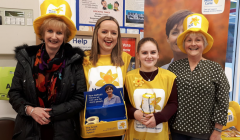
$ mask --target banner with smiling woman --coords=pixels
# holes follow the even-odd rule
[[[177,39],[178,35],[182,33],[183,29],[182,24],[184,18],[188,15],[194,13],[199,13],[204,15],[208,19],[209,23],[209,28],[208,33],[213,37],[214,41],[212,49],[202,56],[205,58],[217,62],[224,68],[225,64],[226,56],[227,45],[228,33],[229,17],[230,7],[230,0],[170,0],[150,0],[145,2],[145,11],[144,29],[144,33],[145,37],[153,37],[158,42],[160,50],[160,55],[159,60],[157,64],[160,67],[167,69],[170,63],[179,59],[188,57],[178,49],[177,44]]]

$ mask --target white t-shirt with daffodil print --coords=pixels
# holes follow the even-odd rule
[[[154,111],[156,112],[160,112],[165,107],[170,96],[173,84],[176,77],[173,73],[167,70],[160,68],[158,68],[158,73],[152,81],[148,81],[144,80],[140,74],[140,73],[139,69],[136,69],[129,72],[127,74],[125,82],[125,86],[128,93],[129,99],[133,107],[137,109],[142,110],[142,96],[146,93],[155,95],[154,107]],[[128,125],[129,125],[125,139],[128,140],[169,140],[168,133],[168,122],[164,122],[157,125],[156,127],[152,128],[148,128],[140,122],[134,119],[130,119]]]
[[[99,55],[99,58],[97,63],[94,67],[89,60],[89,57],[90,51],[85,51],[85,53],[86,57],[84,58],[83,67],[86,80],[87,88],[88,91],[91,91],[96,90],[100,88],[106,84],[112,84],[118,88],[122,88],[124,83],[125,78],[127,71],[127,69],[131,59],[131,55],[125,52],[122,53],[122,58],[124,62],[124,65],[120,67],[114,66],[111,62],[111,54],[107,55]],[[88,135],[86,136],[83,129],[82,130],[81,136],[84,138],[97,137],[105,137],[118,136],[124,134],[125,130],[121,132],[120,131],[116,132],[107,133],[94,135],[90,136]],[[83,119],[83,112],[82,110],[80,118],[81,123],[79,124],[83,125],[84,120]]]

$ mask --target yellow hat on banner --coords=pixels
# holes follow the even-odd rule
[[[206,37],[208,44],[205,49],[204,48],[203,54],[207,53],[211,48],[213,44],[214,41],[211,35],[207,33],[208,31],[209,23],[205,16],[204,16],[201,14],[194,13],[194,14],[189,15],[184,19],[183,24],[183,28],[184,32],[178,36],[177,40],[177,44],[179,48],[182,52],[186,53],[185,48],[184,50],[183,44],[186,34],[190,32],[200,32]]]
[[[42,24],[43,23],[45,19],[52,17],[57,17],[63,20],[67,25],[71,33],[70,37],[69,37],[67,42],[68,42],[73,39],[77,31],[75,25],[71,19],[72,14],[71,9],[68,3],[64,0],[45,0],[40,6],[41,12],[41,16],[35,19],[33,23],[33,26],[36,34],[40,39],[39,29]]]

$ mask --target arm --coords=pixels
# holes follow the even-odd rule
[[[44,124],[48,124],[50,121],[47,119],[45,120],[47,121],[43,121],[43,118],[48,118],[50,117],[44,110],[43,108],[37,107],[36,106],[36,105],[31,103],[27,101],[27,97],[25,96],[30,96],[25,93],[24,92],[24,85],[27,79],[24,79],[24,71],[25,71],[21,64],[18,61],[15,71],[14,76],[12,80],[12,85],[10,89],[8,94],[9,94],[10,99],[9,101],[13,108],[19,115],[26,116],[30,116],[37,122],[42,125]],[[26,108],[26,113],[25,111]]]
[[[209,140],[221,140],[221,132],[219,132],[215,130],[214,130],[212,134],[211,135]],[[215,128],[222,130],[222,128],[223,126],[217,123],[215,124]]]
[[[78,66],[76,69],[73,65],[73,67],[75,71],[75,75],[71,75],[74,76],[76,79],[75,87],[75,91],[73,94],[72,98],[69,100],[60,104],[52,106],[52,111],[50,111],[50,119],[55,121],[60,120],[66,119],[70,118],[81,111],[84,108],[85,104],[83,91],[87,91],[86,86],[84,73],[82,65],[78,65]]]
[[[161,112],[154,113],[155,121],[156,121],[156,125],[160,124],[158,123],[167,122],[177,110],[178,105],[177,96],[177,88],[176,81],[174,81],[171,93],[168,101],[166,105],[162,110]]]
[[[229,105],[229,91],[230,87],[226,76],[221,66],[218,63],[217,73],[213,73],[217,76],[216,79],[215,84],[214,82],[215,88],[215,99],[214,103],[213,114],[212,121],[216,122],[215,123],[215,124],[219,124],[223,126],[225,126],[227,122],[228,109]]]
[[[27,102],[26,98],[23,96],[27,96],[22,92],[24,92],[23,87],[24,81],[25,83],[27,79],[24,79],[23,74],[24,76],[24,71],[25,71],[21,64],[18,61],[14,74],[14,76],[12,80],[12,84],[10,89],[8,93],[10,99],[9,101],[15,111],[20,115],[27,116],[25,112],[25,106],[28,105],[34,106],[36,105],[29,103],[31,102]]]
[[[230,88],[229,83],[225,74],[221,66],[219,65],[218,64],[218,68],[217,72],[219,73],[215,74],[219,77],[216,79],[218,79],[215,84],[215,101],[213,114],[213,118],[212,118],[215,123],[215,128],[222,130],[222,128],[227,122],[227,118],[229,103],[229,90]],[[214,130],[210,137],[210,140],[221,140],[221,132]]]

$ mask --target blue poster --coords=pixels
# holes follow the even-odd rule
[[[126,115],[125,106],[123,100],[123,88],[117,88],[113,85],[111,84],[107,84],[97,90],[86,92],[84,92],[84,95],[86,103],[86,110],[85,119],[88,120],[88,118],[95,116],[98,117],[100,123],[101,121],[106,122],[120,120],[126,119]]]

